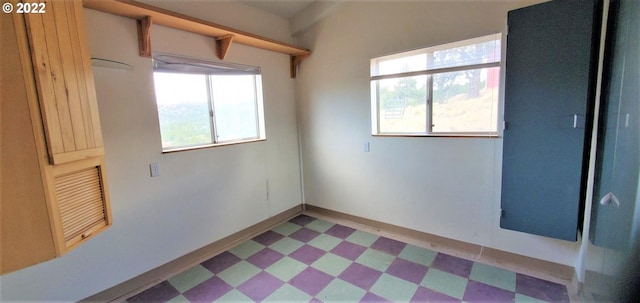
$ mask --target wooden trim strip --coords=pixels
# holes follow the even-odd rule
[[[303,210],[300,204],[233,234],[214,242],[195,251],[178,258],[163,265],[140,275],[99,293],[81,300],[81,302],[121,302],[132,296],[137,294],[156,284],[165,280],[181,272],[225,251],[274,227],[300,214]]]
[[[533,258],[461,241],[451,239],[411,229],[328,209],[308,204],[305,204],[305,213],[315,217],[326,219],[330,221],[340,220],[338,223],[366,231],[391,236],[401,241],[463,258],[488,264],[547,280],[568,285],[574,277],[575,269],[570,266]]]

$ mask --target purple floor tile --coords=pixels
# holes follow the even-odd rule
[[[422,281],[426,274],[428,269],[428,267],[408,261],[403,259],[397,258],[390,265],[387,269],[386,273],[411,282],[418,284]]]
[[[269,248],[264,248],[246,259],[246,261],[262,269],[264,269],[270,266],[284,257],[284,255]]]
[[[410,302],[432,302],[436,303],[437,302],[462,302],[457,299],[435,291],[419,286]]]
[[[202,266],[206,268],[213,273],[217,274],[232,266],[241,261],[240,258],[226,251],[216,256],[201,263]]]
[[[307,267],[307,268],[291,279],[288,283],[293,286],[313,296],[317,295],[321,291],[334,279],[333,277],[312,267]]]
[[[164,281],[160,283],[127,300],[129,302],[165,302],[170,300],[181,293],[173,287],[168,281]]]
[[[516,292],[539,299],[552,302],[569,302],[568,292],[566,286],[556,283],[521,274],[516,274]]]
[[[325,233],[342,239],[346,239],[349,236],[354,232],[355,232],[355,229],[348,227],[342,225],[336,224],[324,232]]]
[[[289,236],[289,237],[306,243],[310,241],[319,235],[320,235],[320,233],[316,231],[305,228],[302,228],[290,235]]]
[[[305,226],[310,223],[316,220],[316,218],[304,215],[300,215],[290,220],[288,221],[302,226]]]
[[[473,262],[471,261],[449,255],[441,253],[438,253],[431,267],[460,276],[467,278],[469,277],[471,270],[473,266]]]
[[[359,287],[365,290],[368,290],[372,287],[382,274],[382,272],[376,270],[357,263],[353,263],[343,271],[338,277],[343,280]]]
[[[464,302],[513,302],[515,299],[515,293],[510,291],[492,286],[479,282],[473,280],[469,280],[463,298]]]
[[[257,242],[266,246],[268,246],[276,242],[284,237],[284,236],[270,230],[269,230],[251,239]]]
[[[367,248],[347,241],[343,241],[330,251],[335,254],[343,257],[353,261],[357,259]]]
[[[192,302],[211,302],[221,297],[233,289],[233,287],[218,277],[215,276],[184,292],[182,295]]]
[[[301,247],[295,251],[290,254],[289,253],[289,257],[293,258],[308,265],[312,264],[314,262],[324,255],[325,253],[324,251],[306,244]]]
[[[265,298],[271,294],[284,284],[284,282],[266,272],[263,271],[251,278],[237,287],[238,290],[252,299],[257,302],[261,301]]]
[[[363,303],[392,303],[392,302],[387,300],[372,293],[368,292],[367,292],[363,298],[358,302]]]
[[[371,246],[371,248],[385,252],[394,256],[396,256],[403,250],[407,243],[405,243],[384,237],[379,237]]]

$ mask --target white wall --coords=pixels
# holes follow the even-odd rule
[[[580,244],[500,229],[499,222],[502,139],[478,138],[396,138],[371,136],[369,59],[387,54],[436,45],[503,31],[506,26],[507,10],[542,1],[423,1],[419,2],[345,2],[334,10],[331,15],[296,37],[299,44],[313,50],[312,55],[302,63],[297,85],[303,156],[305,203],[459,240],[572,266]],[[362,146],[370,141],[371,152],[365,153]]]
[[[151,60],[138,56],[136,26],[134,20],[85,9],[90,46],[92,56],[124,62],[135,67],[133,72],[94,68],[94,73],[106,154],[106,163],[114,222],[112,227],[63,257],[0,277],[2,301],[77,301],[129,279],[301,203],[295,100],[295,81],[289,78],[289,56],[240,45],[232,45],[227,61],[262,67],[267,141],[168,154],[161,154],[161,141],[153,90]],[[169,52],[215,60],[213,39],[154,25],[152,32],[152,47],[154,51]],[[261,16],[252,12],[248,17],[236,11],[236,17],[251,25],[273,19],[271,15]],[[150,178],[148,164],[159,162],[161,177]],[[266,199],[266,179],[270,184],[270,200]]]

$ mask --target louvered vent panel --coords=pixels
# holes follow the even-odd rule
[[[90,168],[59,176],[55,178],[56,193],[61,217],[63,233],[66,242],[88,231],[95,226],[106,221],[105,209],[100,176],[100,171],[99,167],[90,167]]]

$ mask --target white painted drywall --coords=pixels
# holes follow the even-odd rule
[[[85,9],[91,56],[124,62],[133,66],[133,72],[94,67],[94,73],[106,154],[106,162],[114,226],[62,257],[0,277],[2,301],[77,301],[113,286],[301,203],[294,82],[289,75],[289,56],[240,45],[232,45],[227,61],[262,67],[267,141],[168,154],[161,154],[161,141],[153,89],[151,59],[139,57],[135,20]],[[215,60],[213,39],[155,25],[152,29],[152,50]],[[155,162],[160,166],[160,177],[150,178],[148,165]],[[235,15],[248,23],[265,21],[253,12],[250,16]],[[270,185],[270,200],[266,199],[266,179]]]
[[[500,229],[499,222],[502,139],[480,138],[425,138],[371,137],[369,60],[374,57],[471,38],[503,31],[506,26],[507,11],[541,1],[419,1],[415,2],[345,2],[324,19],[296,37],[299,44],[314,51],[302,64],[296,87],[301,131],[306,203],[450,238],[572,266],[580,244]],[[370,152],[364,152],[362,145],[370,141]]]

